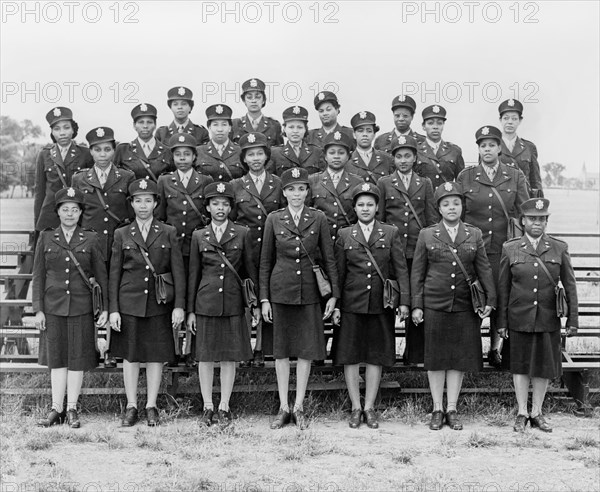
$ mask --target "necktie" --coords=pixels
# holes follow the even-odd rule
[[[538,243],[539,241],[538,239],[534,239],[533,241],[532,239],[532,246],[534,250],[537,250]]]
[[[189,176],[187,175],[183,175],[183,177],[181,179],[182,185],[186,188],[189,180]]]
[[[220,242],[223,234],[223,230],[222,230],[221,226],[220,226],[216,228],[215,233],[216,238],[218,242]]]
[[[337,188],[337,186],[340,180],[340,175],[338,174],[334,174],[332,177],[333,186]]]
[[[142,226],[142,236],[145,242],[147,240],[149,229],[149,225],[148,223],[144,223]]]
[[[72,235],[72,231],[64,231],[65,238],[68,244],[70,242]]]
[[[299,158],[300,154],[300,147],[298,146],[293,146],[293,150],[294,150],[296,156]]]
[[[457,234],[457,228],[455,227],[451,227],[453,228],[448,228],[449,235],[452,241],[454,242],[456,238]]]
[[[104,171],[100,171],[99,174],[99,182],[103,188],[107,180],[107,176],[105,172]]]
[[[224,148],[224,146],[222,145],[217,145],[217,150],[220,156],[222,156]]]
[[[149,156],[151,152],[149,144],[145,143],[143,145],[143,150],[147,158]]]
[[[67,154],[68,148],[69,147],[60,147],[61,157],[63,161],[63,163],[65,159]]]
[[[263,184],[262,183],[262,178],[258,177],[260,178],[255,179],[255,185],[258,192],[260,193],[262,189]]]
[[[402,175],[402,180],[405,187],[408,190],[410,183],[410,178],[408,176],[404,175]]]
[[[496,170],[493,168],[487,168],[486,171],[489,178],[489,180],[493,182],[494,178],[495,178]]]
[[[295,214],[293,219],[296,226],[298,227],[300,220],[300,214]]]
[[[183,125],[179,125],[178,127],[178,131],[179,133],[183,133],[184,131],[184,127]]]
[[[259,124],[259,120],[258,119],[254,119],[253,121],[252,119],[252,126],[255,131],[257,129]]]
[[[363,232],[366,240],[369,240],[372,230],[371,232],[371,226],[368,226],[363,229]]]

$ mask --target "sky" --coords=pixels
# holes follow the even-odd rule
[[[111,126],[120,142],[135,138],[130,112],[136,103],[147,102],[158,107],[158,125],[170,123],[172,115],[166,104],[166,93],[170,87],[185,85],[194,92],[195,106],[190,119],[205,126],[205,107],[221,102],[233,107],[235,117],[245,114],[239,95],[242,81],[257,77],[268,83],[268,101],[263,113],[281,120],[283,109],[298,104],[310,110],[310,127],[320,126],[312,100],[319,90],[334,90],[341,103],[340,123],[348,125],[353,114],[366,109],[375,113],[382,132],[393,129],[390,101],[399,94],[411,95],[418,103],[412,128],[421,132],[421,109],[438,103],[449,111],[443,138],[460,146],[467,162],[477,161],[474,132],[483,125],[499,125],[497,107],[504,99],[517,98],[524,104],[524,118],[518,134],[538,145],[540,165],[553,161],[565,164],[567,175],[578,176],[584,161],[588,170],[598,172],[600,159],[599,5],[597,1],[420,2],[404,1],[262,1],[252,2],[154,1],[65,2],[1,1],[0,66],[2,93],[0,113],[18,120],[29,119],[43,128],[45,141],[50,139],[45,114],[55,106],[70,106],[80,127],[80,140],[93,126]]]

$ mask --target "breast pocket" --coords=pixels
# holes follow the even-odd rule
[[[477,252],[477,248],[476,245],[468,242],[464,242],[458,246],[458,250],[460,253],[460,257],[463,261],[466,260],[470,263],[474,260]]]
[[[167,201],[168,200],[170,200],[178,198],[180,194],[178,191],[174,190],[168,190],[166,194]]]
[[[59,258],[60,258],[62,250],[63,249],[58,246],[53,244],[46,246],[44,251],[44,255],[46,262],[46,263],[55,261]]]

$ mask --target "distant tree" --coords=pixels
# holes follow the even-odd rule
[[[561,175],[565,169],[565,167],[562,163],[551,162],[543,165],[542,169],[547,173],[544,179],[545,183],[549,183],[548,186],[559,186],[559,187],[564,185],[564,176]]]

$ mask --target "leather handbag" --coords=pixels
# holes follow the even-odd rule
[[[462,262],[451,246],[447,245],[451,253],[452,254],[465,278],[470,290],[471,299],[473,308],[476,313],[483,311],[486,305],[486,294],[478,278],[473,279],[469,276]]]
[[[155,293],[157,304],[167,304],[174,301],[175,295],[174,282],[173,277],[171,272],[161,274],[157,274],[155,269],[142,247],[138,243],[138,247],[142,256],[152,273],[155,279]]]
[[[300,243],[306,254],[312,266],[312,269],[314,273],[318,289],[321,296],[325,297],[329,296],[332,292],[331,284],[327,275],[320,265],[316,264],[308,252],[300,236],[298,236]]]
[[[235,268],[227,258],[225,254],[224,250],[220,249],[221,255],[222,260],[226,265],[233,273],[240,284],[241,288],[242,298],[245,306],[249,308],[258,307],[258,299],[256,293],[255,285],[251,278],[242,279],[238,273]]]
[[[400,289],[398,281],[384,277],[377,263],[370,250],[364,244],[363,246],[370,260],[377,272],[383,283],[383,307],[394,309],[398,308],[400,304]]]
[[[491,189],[496,196],[500,203],[507,221],[507,241],[516,237],[523,237],[523,229],[518,219],[510,217],[508,213],[506,206],[501,196],[494,186],[492,186]]]
[[[86,285],[90,289],[92,296],[92,301],[93,315],[95,320],[97,320],[104,309],[103,304],[102,290],[101,287],[93,276],[88,278],[83,269],[78,261],[72,251],[67,250],[71,260],[72,260],[79,272]]]
[[[559,318],[568,316],[568,311],[569,311],[567,299],[565,291],[563,286],[555,282],[541,257],[539,263],[542,268],[554,287],[555,294],[556,312],[556,316]]]

